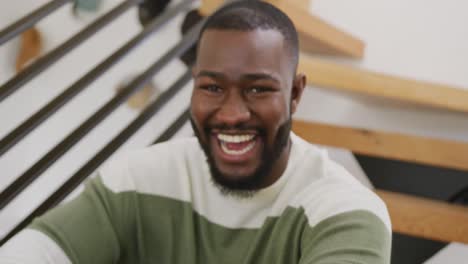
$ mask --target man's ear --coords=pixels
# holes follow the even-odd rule
[[[291,115],[295,113],[297,109],[299,103],[302,96],[303,91],[306,86],[306,77],[304,74],[300,73],[295,76],[295,78],[293,82],[293,86],[291,92]]]

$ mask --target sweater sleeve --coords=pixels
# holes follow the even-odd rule
[[[71,264],[69,259],[61,248],[50,238],[41,232],[29,228],[21,231],[0,248],[0,263],[5,264],[53,264],[57,263],[66,264]]]
[[[340,264],[345,263],[368,264],[390,264],[391,234],[388,229],[379,217],[368,211],[362,210],[358,210],[339,214],[326,219],[311,228],[307,228],[303,234],[301,249],[302,254],[300,264]]]
[[[99,177],[88,182],[83,193],[73,200],[65,204],[59,206],[51,210],[44,215],[36,219],[29,228],[36,230],[43,233],[55,242],[65,253],[72,263],[114,263],[119,259],[121,244],[119,237],[122,227],[120,214],[116,202],[116,195],[107,189],[103,184]]]

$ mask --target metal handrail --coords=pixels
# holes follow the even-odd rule
[[[172,59],[179,56],[195,43],[201,26],[204,21],[201,21],[195,26],[183,37],[181,41],[156,62],[123,89],[113,98],[57,145],[6,188],[0,195],[0,210],[2,210],[5,206],[28,186],[43,172],[48,168],[65,153],[106,117],[115,110],[118,106],[124,102],[134,93],[140,89],[158,72]]]
[[[180,130],[185,123],[189,120],[190,114],[190,110],[188,107],[165,131],[165,132],[160,135],[152,144],[155,144],[169,140],[176,132]]]
[[[193,1],[187,0],[180,3],[173,8],[165,12],[160,16],[145,27],[139,34],[129,41],[110,56],[104,60],[65,90],[46,105],[18,126],[7,135],[0,140],[0,157],[43,122],[87,87],[91,83],[98,78],[126,55],[147,37],[158,30],[179,12],[188,6]]]
[[[35,77],[70,51],[72,50],[99,30],[114,20],[134,5],[140,2],[140,0],[127,0],[122,3],[101,17],[58,47],[38,59],[0,87],[0,102],[1,102],[16,91],[26,83]]]
[[[51,208],[57,205],[62,201],[91,174],[107,159],[136,132],[176,94],[188,83],[191,78],[191,71],[186,71],[174,84],[163,93],[152,103],[129,125],[115,137],[100,151],[84,165],[58,189],[28,216],[10,231],[0,242],[0,247],[17,233],[27,226],[33,219],[41,215]],[[182,127],[180,123],[183,118],[187,118],[188,111],[185,111],[176,121],[159,136],[156,142],[160,142],[173,136],[178,131],[177,127]]]
[[[67,3],[74,0],[53,0],[42,6],[20,19],[16,21],[12,24],[1,31],[0,32],[0,45],[1,45],[8,41],[19,34],[26,30],[43,18]]]

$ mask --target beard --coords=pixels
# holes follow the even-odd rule
[[[205,153],[211,174],[211,179],[214,185],[220,190],[223,195],[239,198],[249,198],[262,188],[268,177],[272,173],[272,169],[275,163],[288,145],[292,122],[291,115],[278,129],[277,133],[271,146],[264,144],[259,165],[252,174],[241,177],[230,177],[221,171],[217,165],[209,142],[204,142],[201,136],[201,132],[197,128],[192,117],[190,119],[192,127],[201,147]],[[252,127],[247,127],[241,124],[233,127],[225,126],[218,126],[214,127],[206,126],[202,128],[205,135],[210,135],[212,129],[216,128],[223,130],[233,129],[240,130],[252,129]],[[259,128],[253,128],[258,131],[258,136],[262,137],[264,142],[266,142],[266,133],[265,129]]]

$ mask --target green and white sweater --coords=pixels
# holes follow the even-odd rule
[[[100,170],[100,176],[88,182],[85,191],[76,199],[51,211],[33,222],[31,226],[7,243],[0,254],[0,262],[11,263],[108,263],[209,264],[228,263],[270,264],[277,263],[326,264],[353,263],[385,264],[390,262],[391,226],[385,205],[374,193],[363,186],[341,167],[329,159],[325,152],[292,134],[292,146],[289,160],[286,170],[280,179],[271,186],[260,191],[252,198],[242,199],[223,195],[211,182],[209,170],[204,154],[195,138],[178,140],[156,145],[110,162]]]

